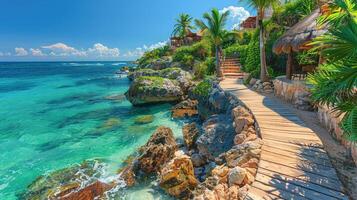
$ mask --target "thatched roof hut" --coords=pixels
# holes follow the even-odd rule
[[[284,53],[288,55],[286,74],[287,79],[291,79],[292,74],[294,70],[293,69],[293,61],[292,52],[297,52],[303,50],[310,49],[311,47],[307,45],[311,40],[327,32],[327,30],[323,28],[317,26],[317,20],[321,15],[320,9],[317,9],[308,16],[303,19],[292,27],[283,35],[276,41],[273,47],[273,53],[280,54]]]
[[[325,33],[327,29],[321,29],[317,27],[317,18],[321,16],[320,9],[317,9],[308,16],[303,19],[292,27],[283,35],[276,41],[273,47],[274,53],[279,54],[285,53],[287,54],[292,51],[297,52],[301,50],[308,49],[309,47],[305,45],[312,40],[312,39]]]

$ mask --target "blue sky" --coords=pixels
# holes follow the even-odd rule
[[[164,44],[168,40],[176,19],[180,13],[187,13],[196,18],[200,18],[204,12],[214,8],[230,10],[231,14],[227,28],[231,28],[241,20],[254,13],[254,11],[238,0],[117,0],[0,0],[0,61],[27,61],[96,60],[132,60],[141,55],[145,51]]]

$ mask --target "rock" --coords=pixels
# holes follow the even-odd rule
[[[197,153],[195,153],[191,155],[191,159],[194,167],[200,167],[206,164],[207,161],[206,160],[204,157]]]
[[[229,194],[227,193],[228,189],[228,185],[226,184],[221,184],[217,185],[214,189],[214,192],[217,200],[224,200],[229,199]]]
[[[220,115],[214,115],[205,121],[203,125],[203,129],[204,133],[198,138],[196,144],[200,154],[205,157],[211,160],[215,160],[221,153],[225,152],[230,149],[233,145],[235,133],[232,124],[232,120],[231,116],[222,114]]]
[[[212,170],[212,174],[213,176],[217,176],[219,180],[220,183],[227,183],[228,181],[228,175],[229,171],[230,171],[228,167],[224,165],[220,165],[222,166],[217,166]]]
[[[179,155],[174,158],[161,170],[160,181],[160,186],[169,194],[177,198],[182,199],[187,199],[191,197],[191,193],[197,185],[198,183],[194,175],[194,169],[190,157],[183,155]]]
[[[182,130],[184,142],[187,148],[190,149],[194,148],[195,147],[195,143],[199,135],[199,131],[196,125],[196,123],[191,123],[183,126]]]
[[[245,167],[245,168],[249,173],[255,177],[257,173],[257,168],[251,168]]]
[[[129,90],[125,94],[128,100],[134,105],[140,105],[152,103],[167,102],[173,102],[181,100],[183,95],[184,95],[183,91],[179,85],[177,81],[165,78],[157,77],[148,77],[144,76],[135,79],[130,86]]]
[[[92,200],[97,198],[103,196],[104,193],[112,188],[112,186],[101,182],[99,181],[96,182],[82,189],[77,192],[70,193],[69,195],[63,196],[57,196],[56,199],[67,200]]]
[[[229,100],[226,95],[224,91],[215,87],[210,94],[209,98],[209,102],[212,110],[216,113],[224,113],[227,109],[229,105]]]
[[[238,167],[234,167],[236,168],[231,169],[228,175],[228,182],[230,186],[237,185],[241,185],[243,182],[247,174],[247,171],[243,168],[236,166]]]
[[[192,100],[188,99],[188,100],[183,101],[176,105],[172,108],[172,117],[175,118],[191,117],[198,114],[197,106],[198,102],[197,100]]]
[[[49,174],[45,175],[39,177],[28,186],[26,192],[20,195],[19,199],[27,199],[31,200],[38,199],[48,199],[48,197],[54,197],[58,194],[65,195],[70,193],[80,188],[78,186],[84,183],[90,184],[95,182],[95,178],[92,176],[101,176],[101,170],[105,165],[97,160],[88,160],[80,164],[76,164],[67,168],[55,171]]]
[[[254,120],[253,116],[249,111],[249,110],[242,106],[238,106],[232,110],[232,114],[234,119],[234,125],[236,133],[239,134],[244,130],[247,129],[254,124]]]
[[[239,197],[239,186],[235,185],[234,185],[230,187],[229,188],[228,190],[229,200],[237,200],[241,199]]]
[[[238,199],[245,199],[246,195],[247,197],[248,191],[250,187],[249,185],[244,185],[244,186],[239,188],[238,193]]]
[[[135,175],[132,164],[131,164],[127,166],[121,170],[120,175],[120,176],[124,181],[128,187],[134,186],[135,182],[136,184]]]
[[[249,161],[245,163],[240,167],[247,168],[253,168],[257,169],[258,167],[259,160],[257,158],[253,158],[249,160]]]
[[[110,100],[117,102],[122,102],[126,100],[126,96],[123,94],[113,94],[115,95],[110,95],[105,97],[105,99]]]
[[[246,163],[251,159],[254,158],[258,158],[259,160],[261,149],[262,144],[260,139],[256,139],[255,141],[251,141],[238,145],[235,146],[231,149],[225,153],[225,157],[227,164],[229,167],[233,167],[240,166]]]
[[[255,179],[255,177],[250,173],[246,173],[246,175],[243,181],[244,186],[245,185],[249,184],[249,185],[253,183]],[[244,167],[243,169],[245,169]]]
[[[249,85],[252,86],[257,82],[257,79],[253,78],[249,81]]]
[[[135,119],[134,123],[137,124],[145,124],[152,123],[154,120],[154,116],[152,115],[141,115],[143,116],[139,116],[136,118]]]
[[[100,127],[98,127],[96,131],[100,132],[104,132],[107,131],[112,130],[120,126],[121,124],[121,120],[117,118],[110,118],[104,122]]]
[[[155,172],[159,172],[164,165],[173,158],[174,154],[178,147],[171,129],[166,127],[160,126],[150,138],[148,142],[140,149],[140,154],[134,164],[135,169],[139,170],[147,174],[153,173]]]
[[[252,141],[256,139],[257,139],[257,135],[253,125],[246,130],[243,130],[241,133],[236,135],[234,139],[234,144],[239,145],[237,144],[241,144],[248,141]]]
[[[272,83],[270,82],[263,82],[262,86],[263,84],[263,87],[270,86],[271,88]]]

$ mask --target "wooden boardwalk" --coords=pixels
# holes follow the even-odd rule
[[[242,84],[236,79],[226,79],[219,84],[226,91],[233,93],[249,107],[255,116],[258,122],[264,144],[262,148],[261,158],[256,179],[252,186],[246,199],[258,200],[259,199],[304,199],[319,200],[342,199],[349,199],[343,192],[343,187],[332,165],[326,152],[324,151],[322,142],[312,130],[306,126],[302,120],[285,106],[278,102],[250,90]]]

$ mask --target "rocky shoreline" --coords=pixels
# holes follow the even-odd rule
[[[125,168],[121,174],[128,186],[132,186],[134,182],[139,182],[143,176],[156,176],[160,186],[165,192],[178,199],[242,199],[255,179],[262,143],[259,137],[259,128],[253,115],[247,107],[232,95],[223,91],[215,81],[205,81],[197,84],[192,83],[190,88],[186,89],[187,93],[182,96],[183,101],[174,106],[172,110],[172,116],[177,118],[198,116],[199,122],[188,123],[183,126],[183,132],[184,144],[179,144],[173,140],[170,130],[165,127],[158,128],[146,145],[142,147],[141,153]],[[148,77],[152,76],[152,72],[145,72]],[[135,73],[133,81],[139,76]],[[145,76],[141,71],[139,77]],[[206,88],[204,84],[210,84]],[[156,71],[156,75],[161,74]]]
[[[223,199],[242,199],[245,195],[255,178],[261,150],[262,142],[259,136],[259,128],[253,115],[247,107],[234,96],[223,91],[215,80],[204,80],[200,82],[194,82],[190,73],[178,68],[170,68],[162,70],[153,70],[147,69],[135,71],[129,74],[132,83],[126,95],[127,99],[135,106],[140,106],[154,103],[167,102],[178,103],[172,107],[172,117],[180,119],[185,118],[188,123],[183,126],[183,142],[178,140],[174,137],[171,129],[163,126],[159,127],[152,135],[146,144],[141,147],[137,152],[126,160],[123,167],[117,171],[118,175],[110,181],[101,181],[92,170],[98,166],[93,164],[88,167],[88,163],[80,165],[70,171],[61,170],[39,178],[30,185],[28,191],[21,196],[25,199],[45,198],[50,199],[93,199],[97,197],[108,200],[108,193],[118,187],[130,188],[145,183],[148,178],[156,181],[158,187],[171,196],[177,199]],[[93,177],[83,182],[78,179],[70,179],[80,172],[85,172],[84,177]],[[64,173],[71,175],[66,179],[60,180],[59,175]]]

